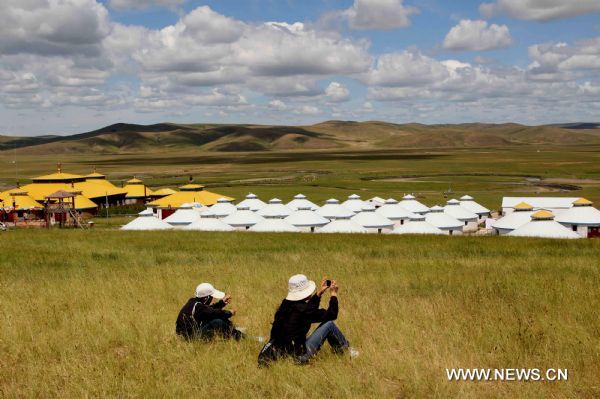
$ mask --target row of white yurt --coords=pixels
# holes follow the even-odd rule
[[[480,222],[484,221],[491,216],[491,211],[475,201],[474,198],[469,195],[465,195],[460,198],[460,205],[467,210],[477,215]]]
[[[479,218],[477,214],[473,213],[462,207],[459,201],[455,199],[450,199],[444,207],[444,213],[463,223],[463,232],[472,232],[478,230],[478,222]]]
[[[398,201],[392,198],[383,201],[383,205],[376,209],[376,213],[389,219],[394,222],[395,226],[399,226],[403,224],[412,216],[416,215],[403,207],[399,205]]]
[[[444,232],[449,235],[459,235],[463,233],[463,229],[464,223],[445,213],[443,208],[438,205],[431,207],[429,212],[425,216],[425,220],[430,224],[436,227]]]
[[[561,213],[556,217],[556,221],[576,232],[582,237],[600,237],[600,211],[594,207],[592,202],[584,198],[581,198],[573,202],[573,207]]]

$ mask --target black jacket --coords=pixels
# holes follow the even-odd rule
[[[337,319],[338,312],[338,302],[337,297],[331,297],[329,303],[329,309],[319,309],[320,297],[315,294],[308,302],[283,300],[275,315],[270,338],[275,348],[282,350],[288,354],[303,355],[306,351],[306,337],[312,323],[319,323]]]
[[[176,333],[183,336],[190,337],[197,333],[203,323],[205,323],[215,319],[220,319],[227,320],[232,316],[231,312],[221,309],[226,305],[223,300],[211,305],[206,305],[202,304],[199,298],[194,297],[188,300],[187,302],[180,311],[176,321]]]

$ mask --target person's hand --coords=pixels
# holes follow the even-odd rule
[[[221,300],[226,304],[230,304],[231,302],[231,296],[228,294],[226,294],[224,298]]]
[[[331,296],[337,296],[337,295],[339,288],[336,281],[334,280],[332,280],[330,288]]]
[[[324,277],[321,282],[318,290],[316,295],[320,297],[329,287],[327,285],[327,277]]]

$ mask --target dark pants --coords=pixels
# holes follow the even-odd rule
[[[323,344],[327,341],[335,353],[343,353],[349,348],[349,342],[337,326],[333,321],[328,321],[321,324],[306,340],[306,353],[298,358],[299,363],[303,363],[308,362],[309,359],[317,354]]]
[[[244,335],[236,329],[232,322],[228,320],[218,319],[214,319],[207,322],[202,323],[199,327],[194,336],[190,337],[185,337],[189,339],[198,338],[208,340],[212,339],[216,336],[220,336],[224,338],[233,338],[237,340],[241,339]]]
[[[333,321],[329,321],[321,324],[306,340],[306,354],[296,357],[296,361],[300,364],[306,364],[311,358],[317,354],[323,344],[327,341],[335,353],[342,354],[349,348],[349,343],[343,334]],[[259,354],[258,363],[260,367],[268,366],[270,362],[274,361],[289,354],[273,345],[273,341],[269,341],[263,348]]]

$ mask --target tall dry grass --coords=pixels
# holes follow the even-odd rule
[[[177,232],[141,233],[106,231],[13,231],[0,235],[0,397],[160,397],[297,398],[500,397],[600,397],[599,242],[512,239],[503,237],[394,237],[388,236]],[[361,354],[357,359],[340,358],[324,350],[311,365],[301,368],[285,360],[266,370],[255,367],[260,344],[251,340],[240,342],[186,343],[174,336],[174,320],[181,305],[190,297],[196,284],[207,280],[231,293],[238,313],[234,322],[247,328],[250,335],[267,335],[274,311],[284,295],[288,276],[301,272],[316,280],[325,274],[339,280],[341,310],[338,324]],[[448,382],[445,373],[446,367],[510,367],[569,368],[568,382]]]

